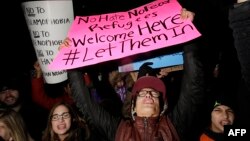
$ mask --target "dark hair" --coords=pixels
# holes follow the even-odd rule
[[[30,90],[30,80],[28,75],[24,73],[17,73],[15,74],[9,74],[1,75],[0,82],[0,91],[4,91],[9,89],[13,89],[18,91],[19,95],[19,97],[17,101],[17,103],[22,101],[25,100],[25,101],[30,100],[29,95],[31,91]]]
[[[235,98],[238,98],[233,94],[234,93],[229,91],[229,90],[217,90],[217,92],[214,92],[214,96],[212,97],[211,110],[212,111],[216,106],[223,105],[227,106],[233,110],[235,113],[237,110],[237,101],[236,103]]]

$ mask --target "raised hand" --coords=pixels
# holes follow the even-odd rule
[[[188,19],[192,21],[193,21],[195,14],[194,12],[189,11],[185,8],[182,8],[181,11],[181,19],[186,20],[184,19]]]
[[[35,77],[38,78],[40,78],[42,75],[42,70],[38,61],[36,61],[33,66],[35,70],[36,74],[35,72]]]
[[[72,42],[70,38],[68,37],[66,37],[63,42],[64,43],[61,43],[58,49],[59,50],[60,50],[65,47],[69,47],[71,42]]]

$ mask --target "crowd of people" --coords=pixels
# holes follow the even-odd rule
[[[250,13],[250,0],[238,0],[237,3],[224,4],[222,9],[227,11],[229,20],[227,25],[222,25],[230,27],[232,31],[231,35],[233,40],[232,45],[235,49],[237,62],[238,60],[240,73],[239,78],[232,80],[236,86],[232,87],[227,80],[230,80],[227,71],[229,62],[225,62],[224,57],[229,54],[225,51],[216,51],[218,55],[208,63],[211,57],[204,54],[208,49],[208,47],[215,44],[209,32],[204,32],[204,36],[198,38],[180,45],[175,46],[183,51],[183,69],[176,72],[163,73],[161,68],[151,68],[152,62],[147,62],[141,66],[137,72],[121,73],[114,69],[114,64],[103,63],[109,67],[98,67],[99,63],[86,69],[86,67],[67,70],[68,80],[62,83],[59,91],[48,92],[52,89],[46,89],[46,83],[43,78],[43,73],[38,62],[34,62],[34,66],[35,72],[32,76],[28,73],[12,73],[8,75],[4,74],[0,76],[0,140],[9,141],[126,141],[139,141],[143,140],[156,141],[214,141],[212,140],[221,141],[225,140],[224,130],[225,125],[236,125],[240,127],[244,127],[249,126],[249,104],[250,88],[249,71],[250,63],[248,58],[250,47]],[[79,11],[88,11],[84,14],[96,14],[124,10],[141,5],[150,1],[138,1],[134,4],[125,5],[120,5],[106,11],[94,11],[89,9],[89,3],[84,3],[85,9],[80,1],[73,0],[75,15],[81,15]],[[182,3],[184,8],[180,11],[181,18],[193,21],[203,33],[203,23],[201,13],[196,13],[199,9],[186,1]],[[67,37],[66,40],[60,45],[60,49],[68,47],[71,43]],[[169,50],[161,49],[161,52]]]

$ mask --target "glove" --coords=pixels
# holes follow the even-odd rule
[[[153,62],[146,62],[143,64],[142,65],[139,69],[139,70],[138,74],[137,79],[143,76],[149,75],[150,76],[156,76],[156,73],[154,69],[150,66],[148,65],[153,65]]]

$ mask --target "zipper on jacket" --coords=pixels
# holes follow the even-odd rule
[[[143,120],[144,124],[144,141],[148,140],[147,139],[148,130],[147,132],[148,123],[148,120],[145,116],[144,118],[144,122]]]
[[[146,117],[144,117],[144,127],[145,129],[148,125],[148,122]]]

